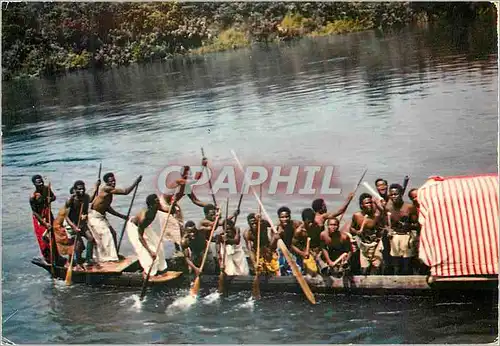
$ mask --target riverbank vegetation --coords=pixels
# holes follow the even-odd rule
[[[497,19],[495,6],[490,3],[427,3],[389,2],[383,3],[361,2],[312,2],[218,2],[196,3],[162,2],[149,3],[137,2],[124,3],[110,2],[84,3],[80,2],[24,2],[20,3],[2,3],[2,80],[19,77],[53,75],[79,69],[110,67],[168,59],[177,54],[198,54],[244,47],[252,44],[294,40],[301,37],[337,34],[373,29],[385,30],[404,26],[414,21],[421,20],[429,21],[442,19],[471,20],[479,16]]]

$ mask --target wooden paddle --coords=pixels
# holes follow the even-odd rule
[[[208,171],[208,167],[206,166],[204,166],[207,171],[208,179],[209,186],[212,197],[214,204],[215,207],[217,207],[217,203],[214,195],[211,180],[211,176]],[[202,146],[201,151],[203,158],[205,158],[205,156],[204,151]]]
[[[119,253],[119,251],[126,227],[128,221],[132,208],[135,198],[139,183],[135,186],[133,195],[128,211],[127,216],[124,222],[124,225],[123,225],[120,237],[117,247],[117,256]]]
[[[258,207],[259,220],[258,218],[257,223],[257,243],[255,266],[255,276],[252,287],[252,295],[255,300],[256,300],[260,299],[261,295],[260,294],[260,286],[259,273],[258,269],[260,258],[260,241],[261,233],[260,235],[261,229],[261,216],[260,218],[261,211],[260,204]],[[262,185],[260,185],[260,189],[259,194],[260,194],[260,198],[262,198]]]
[[[56,274],[55,272],[56,266],[55,251],[54,246],[56,246],[55,240],[54,237],[54,232],[52,227],[51,206],[51,183],[49,180],[48,187],[48,206],[47,217],[48,223],[51,227],[49,232],[50,242],[50,247],[51,269],[51,273],[53,278],[56,278]]]
[[[227,254],[226,247],[226,242],[221,240],[220,245],[221,252],[224,254],[220,256],[222,260],[221,265],[218,284],[218,292],[222,294],[224,292],[225,270],[226,252]],[[225,235],[227,231],[228,207],[229,209],[229,198],[227,198],[226,205],[226,218],[224,222],[223,231],[223,235]]]
[[[315,298],[310,288],[299,269],[296,263],[292,258],[285,244],[282,239],[278,239],[277,245],[283,254],[293,273],[296,279],[303,291],[306,297],[312,304],[316,304]],[[267,213],[259,197],[252,186],[249,184],[248,179],[245,174],[245,179],[261,208],[263,213],[266,217],[271,226],[274,233],[277,233],[277,231],[272,220]],[[244,174],[243,168],[234,151],[231,150],[232,154],[238,165],[243,174]]]
[[[173,207],[176,200],[174,195],[172,198],[171,204],[170,204],[166,220],[161,233],[158,244],[155,253],[157,255],[163,243],[162,241],[164,236],[165,231],[166,231],[169,218],[171,216],[172,210]],[[146,278],[144,279],[141,291],[140,300],[142,301],[144,297],[146,292],[147,284],[149,280],[153,266],[154,263],[156,259],[154,259],[151,264],[148,271]]]
[[[354,189],[354,194],[353,199],[364,177],[367,172],[368,168],[367,170],[366,168]],[[342,220],[347,211],[347,207],[348,209],[350,202],[353,200],[351,199],[348,204],[344,213],[343,212],[339,220],[339,227]]]
[[[73,262],[73,260],[75,256],[75,252],[78,241],[79,234],[75,234],[75,240],[69,266],[67,272],[65,280],[66,285],[70,286],[72,282]],[[77,226],[77,228],[79,228],[84,204],[84,201],[82,201],[81,204]]]
[[[197,296],[200,288],[200,276],[204,266],[208,252],[211,240],[213,236],[214,230],[218,227],[218,223],[220,215],[220,210],[216,213],[216,217],[208,240],[206,246],[203,258],[199,268],[199,273],[194,281],[190,291],[191,296]]]

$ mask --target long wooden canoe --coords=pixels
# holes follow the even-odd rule
[[[408,276],[375,275],[371,276],[358,276],[339,278],[319,275],[315,277],[305,277],[314,293],[331,294],[401,295],[433,295],[437,293],[447,295],[498,295],[498,277],[435,278],[420,275]],[[94,285],[126,287],[141,287],[143,279],[139,264],[135,257],[127,257],[126,259],[117,263],[105,263],[99,270],[95,269],[88,271],[73,271],[73,282]],[[300,293],[301,289],[294,276],[274,277],[260,276],[260,292],[277,293]],[[154,288],[165,290],[183,288],[188,288],[193,278],[187,273],[180,271],[171,271],[159,278],[152,279],[150,285]],[[255,276],[227,276],[226,281],[227,292],[244,291],[250,291]],[[202,288],[208,289],[217,287],[219,276],[215,274],[205,274],[201,276]],[[50,272],[50,265],[40,258],[33,258],[32,263]],[[64,281],[66,273],[66,267],[56,267],[56,276]],[[176,267],[173,263],[169,268]]]

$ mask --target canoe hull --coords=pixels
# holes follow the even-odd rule
[[[399,295],[422,296],[432,295],[447,296],[498,296],[498,277],[461,278],[429,280],[427,276],[356,276],[349,278],[338,278],[318,276],[314,278],[307,277],[308,284],[314,293],[327,294],[385,295]],[[132,287],[142,287],[143,279],[136,262],[120,273],[90,273],[73,271],[73,283],[103,286]],[[261,276],[259,280],[261,293],[302,293],[301,289],[294,276],[280,277],[271,277]],[[255,276],[227,276],[224,287],[228,292],[251,291]],[[150,286],[157,289],[166,290],[183,288],[187,289],[194,278],[190,275],[181,275],[163,282],[150,282]],[[201,276],[201,289],[212,289],[218,286],[219,275],[207,274]],[[50,267],[43,259],[35,258],[32,263],[45,269],[50,273]],[[64,280],[66,273],[66,268],[56,267],[56,276],[60,279]]]

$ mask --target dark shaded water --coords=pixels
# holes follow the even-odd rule
[[[319,296],[319,305],[312,307],[297,295],[265,296],[261,302],[248,302],[249,291],[211,302],[205,297],[190,307],[180,299],[186,291],[169,294],[153,293],[140,307],[136,291],[65,287],[63,283],[53,284],[47,273],[28,263],[38,252],[32,228],[28,201],[31,174],[39,173],[51,178],[58,200],[52,208],[57,212],[75,179],[84,179],[90,186],[95,179],[99,162],[103,161],[103,172],[115,171],[120,186],[129,185],[138,174],[145,176],[137,194],[134,212],[140,209],[146,196],[155,190],[156,174],[175,158],[199,158],[199,146],[203,146],[212,162],[232,163],[231,148],[245,161],[291,163],[303,160],[334,164],[343,189],[352,189],[364,167],[370,168],[365,179],[371,182],[381,175],[391,182],[401,182],[405,174],[412,176],[410,186],[420,186],[428,176],[496,172],[498,71],[496,32],[492,26],[419,28],[382,36],[370,32],[310,40],[306,38],[299,43],[216,54],[202,58],[118,69],[98,74],[78,73],[58,79],[3,84],[2,110],[3,142],[2,222],[3,238],[3,316],[18,308],[19,313],[4,325],[3,334],[16,343],[145,343],[149,342],[260,343],[429,343],[493,342],[498,332],[496,303],[450,301],[443,302],[428,298]],[[286,202],[296,219],[311,201],[278,195],[265,198],[265,205],[274,216],[276,208]],[[246,214],[256,208],[253,198],[244,198],[239,225],[244,226]],[[185,219],[200,220],[202,211],[184,201]],[[131,197],[116,197],[115,209],[125,212]],[[327,201],[330,209],[340,206],[342,198]],[[121,221],[110,217],[115,229],[121,229]],[[125,236],[124,254],[133,252]],[[354,202],[345,220],[356,210]]]

